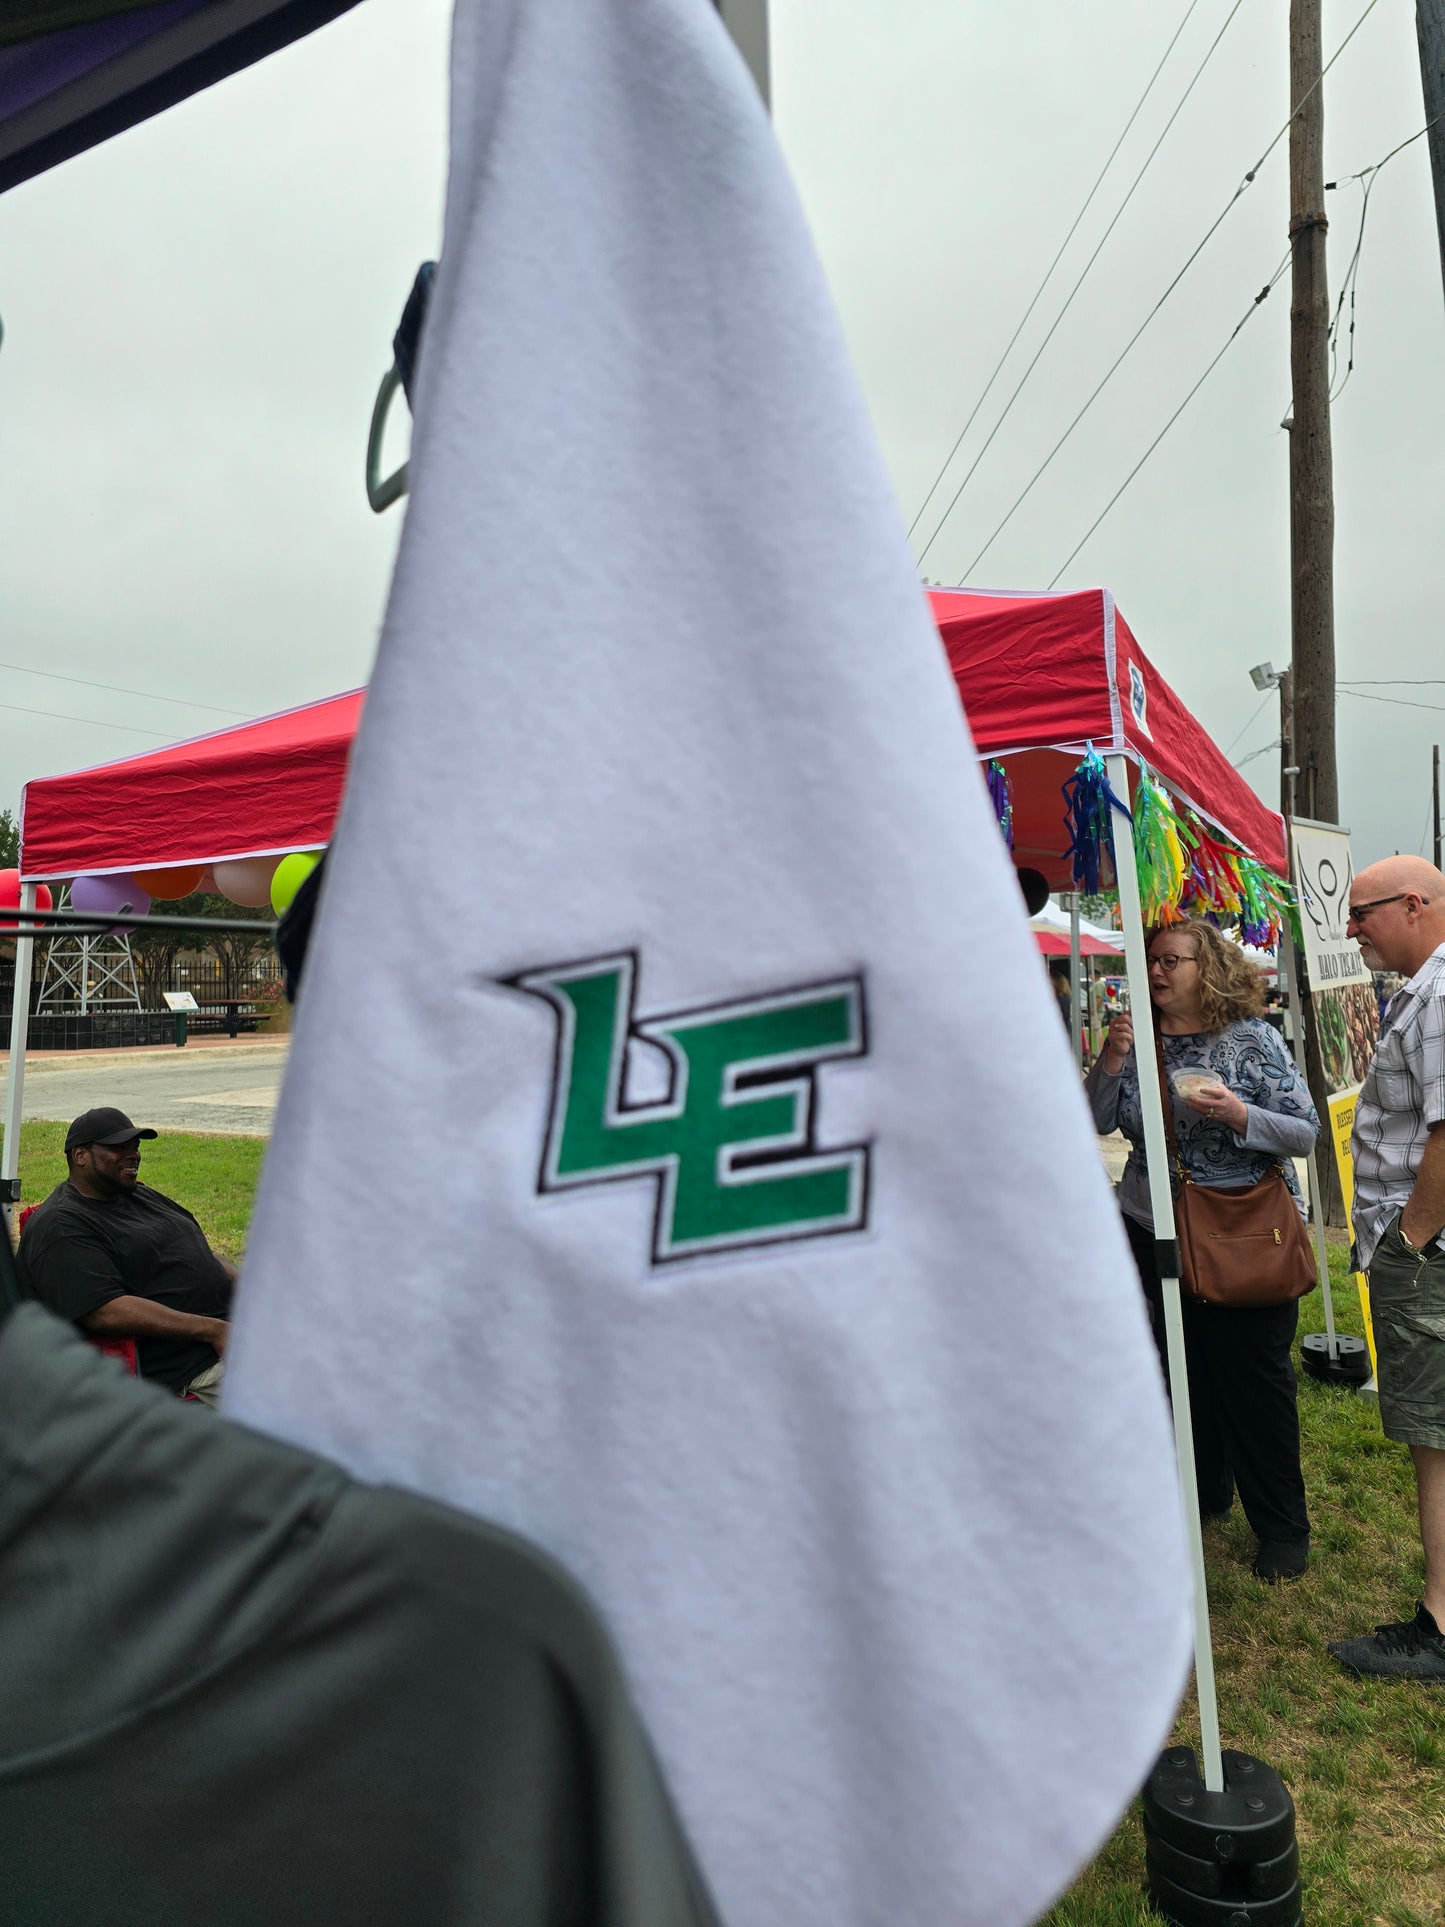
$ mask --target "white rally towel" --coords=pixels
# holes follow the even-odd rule
[[[511,1526],[557,1555],[603,1606],[727,1927],[1007,1927],[1039,1912],[1106,1834],[1162,1744],[1187,1662],[1186,1583],[1170,1438],[1139,1294],[1023,911],[812,249],[767,120],[707,0],[459,0],[446,241],[424,348],[408,521],[245,1270],[226,1401],[230,1415]]]

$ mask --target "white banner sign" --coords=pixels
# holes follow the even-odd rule
[[[1378,1013],[1371,975],[1354,940],[1345,934],[1353,873],[1349,834],[1344,828],[1297,820],[1292,824],[1293,856],[1305,961],[1318,1024],[1322,1059],[1331,1095],[1356,1088],[1362,1082],[1375,1046]]]

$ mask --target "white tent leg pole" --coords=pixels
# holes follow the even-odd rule
[[[1311,1149],[1307,1162],[1311,1216],[1326,1329],[1328,1356],[1337,1359],[1338,1350],[1328,1264],[1324,1216],[1324,1201],[1319,1174],[1317,1150]],[[1279,950],[1285,971],[1285,981],[1290,1003],[1292,1052],[1301,1078],[1306,1078],[1303,1012],[1300,987],[1299,962],[1292,936],[1287,928],[1282,934]],[[1325,1131],[1329,1132],[1329,1118],[1322,1120]]]
[[[1076,1065],[1083,1071],[1083,1022],[1081,1012],[1081,958],[1080,903],[1079,893],[1075,891],[1070,896],[1070,997],[1073,1019],[1071,1026],[1072,1042]]]
[[[27,934],[16,938],[12,1019],[9,1058],[7,1067],[3,1149],[0,1153],[0,1193],[4,1196],[7,1221],[13,1226],[15,1204],[12,1200],[19,1162],[25,1057],[33,966],[34,937]],[[36,887],[33,883],[21,884],[19,903],[22,919],[35,908]]]
[[[1193,1584],[1195,1674],[1201,1732],[1202,1774],[1207,1791],[1223,1792],[1224,1784],[1208,1598],[1193,1442],[1177,1256],[1173,1274],[1160,1276],[1171,1385],[1174,1431]],[[1142,1115],[1155,1238],[1165,1252],[1177,1249],[1167,1141],[1160,1089],[1137,868],[1129,825],[1116,819],[1113,840]],[[1128,762],[1121,753],[1107,757],[1108,780],[1121,801],[1128,798]]]

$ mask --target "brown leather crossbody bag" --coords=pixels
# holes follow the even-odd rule
[[[1182,1286],[1198,1302],[1231,1307],[1259,1307],[1299,1300],[1317,1283],[1316,1259],[1307,1230],[1277,1163],[1264,1178],[1249,1186],[1227,1188],[1197,1184],[1180,1156],[1174,1124],[1172,1095],[1165,1076],[1162,1047],[1156,1053],[1170,1155],[1178,1180],[1174,1203]]]

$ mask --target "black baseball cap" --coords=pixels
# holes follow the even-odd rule
[[[80,1115],[68,1127],[64,1148],[67,1154],[75,1148],[90,1144],[113,1146],[137,1139],[155,1139],[159,1134],[150,1127],[138,1127],[119,1109],[112,1107],[96,1107]]]

